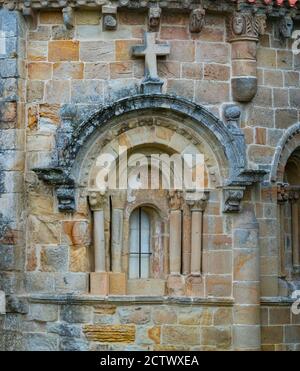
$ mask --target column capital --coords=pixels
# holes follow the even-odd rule
[[[279,204],[283,204],[289,200],[288,184],[286,183],[278,183],[277,186],[277,200]]]
[[[107,195],[105,191],[93,191],[89,193],[89,203],[92,211],[103,210],[106,204],[107,200]]]
[[[210,192],[208,191],[204,191],[202,192],[186,192],[185,197],[186,202],[187,204],[190,208],[192,212],[198,211],[203,212],[205,211],[209,198]]]
[[[181,210],[182,206],[183,196],[183,191],[179,190],[170,190],[168,193],[169,206],[171,210]]]
[[[124,209],[127,198],[127,191],[121,190],[117,190],[119,191],[116,191],[111,194],[112,200],[112,207],[115,209]]]

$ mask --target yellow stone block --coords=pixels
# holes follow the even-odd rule
[[[83,331],[87,339],[92,341],[108,343],[133,343],[135,340],[135,325],[86,325],[83,327]]]

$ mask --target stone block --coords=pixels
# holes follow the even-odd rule
[[[90,323],[92,319],[92,307],[88,306],[80,305],[63,305],[61,308],[60,316],[61,320],[62,320],[69,323]]]
[[[203,75],[203,71],[202,66],[198,63],[183,63],[182,66],[182,78],[190,79],[195,80],[201,80]]]
[[[69,247],[62,245],[58,246],[54,245],[49,245],[47,246],[42,246],[40,256],[40,266],[42,271],[47,272],[67,272],[69,264],[68,260],[69,254]]]
[[[291,326],[286,326],[284,327],[285,341],[286,343],[290,343],[294,344],[296,343],[300,343],[300,326],[294,325],[289,325]]]
[[[202,81],[196,81],[195,90],[195,98],[196,102],[210,104],[218,104],[223,103],[229,101],[230,89],[230,85],[227,83],[218,82]]]
[[[49,42],[48,51],[48,58],[49,62],[74,61],[78,61],[79,59],[79,42],[77,41],[51,41]]]
[[[61,11],[41,11],[39,19],[41,24],[49,24],[53,25],[58,24],[63,24],[63,16]]]
[[[269,324],[272,325],[289,325],[291,321],[291,309],[289,308],[282,308],[278,307],[280,308],[270,308],[269,313]]]
[[[83,70],[84,66],[83,63],[78,63],[62,62],[60,63],[54,63],[53,68],[53,79],[63,80],[66,79],[79,79],[77,80],[83,79]]]
[[[25,275],[25,290],[28,292],[53,292],[54,290],[54,278],[53,274],[49,273],[31,272],[27,272]]]
[[[141,325],[149,323],[151,319],[151,308],[147,306],[134,307],[128,306],[130,307],[119,307],[117,313],[118,311],[119,318],[121,323],[126,324],[136,324]]]
[[[169,324],[176,324],[177,322],[177,313],[175,309],[171,307],[165,306],[157,306],[159,307],[154,307],[152,311],[152,319],[154,323],[158,325]]]
[[[205,80],[209,80],[228,81],[230,77],[230,69],[229,67],[217,64],[206,64],[204,67],[204,78]]]
[[[185,294],[185,280],[183,276],[179,275],[169,275],[167,281],[167,291],[168,295],[173,296],[184,296]]]
[[[0,315],[3,314],[5,314],[6,310],[6,302],[5,293],[4,291],[0,291]]]
[[[230,327],[203,327],[201,330],[201,345],[216,346],[218,350],[222,349],[227,349],[231,348],[232,344],[232,332]]]
[[[59,345],[59,350],[62,351],[66,351],[70,352],[77,351],[88,351],[89,347],[89,343],[86,341],[81,339],[77,339],[72,337],[66,337],[64,336],[60,338]]]
[[[126,274],[124,273],[119,273],[109,272],[109,295],[126,295],[127,287],[127,281]]]
[[[56,273],[55,276],[55,290],[57,291],[72,292],[76,292],[87,293],[89,289],[89,274],[87,273]]]
[[[166,286],[165,280],[153,279],[139,279],[137,280],[128,280],[127,285],[127,294],[130,295],[134,295],[155,296],[165,296]]]
[[[109,274],[106,272],[91,272],[90,275],[90,290],[91,294],[96,295],[107,296],[109,292]]]
[[[230,60],[229,45],[217,43],[215,43],[212,48],[212,44],[208,43],[206,43],[198,42],[196,48],[196,61],[198,62],[215,63],[224,64],[228,64]],[[178,60],[181,60],[180,56]]]
[[[109,64],[107,63],[85,63],[84,68],[84,78],[87,79],[101,79],[105,80],[109,79]]]
[[[45,41],[29,41],[27,49],[27,53],[28,61],[47,61],[48,53],[48,43]]]
[[[80,45],[80,60],[84,62],[102,62],[106,61],[113,62],[115,58],[115,55],[114,44],[112,43],[101,41],[92,41],[90,42],[81,42]]]
[[[63,25],[57,25],[52,27],[52,40],[70,40],[74,38],[75,32],[74,28],[68,29]]]
[[[133,75],[133,64],[130,60],[129,62],[116,62],[110,63],[110,78],[112,79],[127,78],[131,78]]]
[[[200,327],[198,326],[166,325],[162,327],[162,344],[169,345],[200,345]]]
[[[28,63],[28,75],[29,79],[34,80],[47,80],[51,79],[52,75],[52,66],[50,63],[42,62],[36,62],[32,63]]]
[[[213,310],[209,308],[184,308],[178,311],[178,324],[185,325],[191,325],[208,326],[212,326],[213,322]]]
[[[42,322],[52,322],[57,320],[58,318],[58,307],[57,305],[45,304],[31,304],[30,306],[29,317],[30,319]]]
[[[56,104],[69,103],[70,99],[70,82],[68,81],[52,80],[47,82],[46,86],[45,95],[46,95],[45,99],[48,104]]]
[[[26,351],[57,351],[58,349],[58,337],[55,335],[45,334],[31,333],[28,333],[24,334],[24,346]]]
[[[205,286],[203,278],[200,276],[190,276],[186,278],[185,288],[185,292],[187,296],[198,297],[204,297],[204,288]]]
[[[193,41],[185,41],[184,43],[181,41],[173,41],[173,40],[169,42],[169,43],[171,47],[170,53],[168,57],[167,56],[167,60],[172,61],[179,61],[179,60],[183,62],[194,62],[195,60],[195,45]]]
[[[300,109],[300,91],[299,87],[298,89],[291,88],[293,89],[290,89],[290,105],[295,108]]]
[[[287,129],[291,126],[297,123],[298,117],[297,110],[293,109],[277,109],[275,112],[275,124],[276,128],[281,129]]]
[[[234,326],[233,330],[233,334],[235,349],[238,350],[260,350],[261,344],[261,331],[260,326]]]
[[[100,21],[101,16],[99,12],[92,11],[88,10],[81,10],[77,12],[76,11],[75,21],[77,25],[97,25],[101,22]]]
[[[269,345],[275,344],[279,344],[283,343],[283,334],[284,336],[283,328],[284,330],[283,326],[269,326],[271,327],[262,326],[262,344]]]
[[[98,80],[87,80],[83,81],[79,80],[74,80],[72,83],[71,99],[72,103],[85,103],[90,104],[103,103],[103,99],[104,87],[103,82]]]
[[[47,324],[47,332],[59,335],[60,336],[68,337],[77,338],[81,337],[81,326],[72,324],[57,322],[58,323],[53,323]]]
[[[234,254],[234,281],[257,281],[259,278],[259,272],[260,266],[259,257],[259,253],[258,249],[235,249]]]
[[[134,325],[85,325],[83,328],[83,332],[88,340],[93,341],[107,343],[131,343],[135,342],[136,333],[136,329]]]
[[[221,326],[230,325],[233,323],[233,319],[232,308],[217,308],[214,313],[213,321],[213,325],[216,326]]]
[[[235,324],[244,325],[259,325],[260,323],[260,311],[259,306],[256,305],[252,306],[248,305],[242,306],[237,306],[239,305],[235,306],[233,313],[234,315],[234,322]]]
[[[223,275],[224,276],[208,275],[206,279],[206,291],[208,296],[225,297],[231,297],[232,293],[232,277]]]

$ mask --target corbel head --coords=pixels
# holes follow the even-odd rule
[[[195,9],[191,12],[190,18],[189,27],[191,33],[200,33],[202,30],[205,24],[205,18],[206,12],[204,8],[203,7],[199,7],[201,8]]]
[[[279,35],[280,37],[284,39],[289,38],[292,36],[294,26],[294,22],[290,15],[286,15],[280,19],[278,27]]]
[[[150,7],[149,10],[148,21],[149,31],[156,32],[159,30],[160,23],[162,11],[162,9],[158,6],[154,7]]]

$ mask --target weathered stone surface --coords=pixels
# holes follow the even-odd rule
[[[119,308],[118,307],[118,312],[120,320],[121,323],[128,324],[146,324],[150,322],[151,316],[151,309],[148,307],[127,307],[121,308],[123,307]]]
[[[228,349],[232,346],[232,341],[231,328],[211,327],[204,327],[201,331],[201,344],[205,345],[209,345],[216,346],[218,350],[219,349]]]
[[[58,339],[56,336],[48,334],[40,334],[28,333],[24,335],[24,346],[26,351],[57,351],[58,349]]]
[[[86,325],[83,327],[83,331],[87,339],[94,341],[108,343],[133,343],[135,340],[135,326],[131,325]]]
[[[5,293],[2,291],[0,291],[0,314],[5,314],[6,310],[6,304]]]
[[[92,307],[87,306],[67,305],[62,305],[60,315],[62,320],[67,322],[70,323],[87,323],[91,322],[92,316]]]
[[[42,246],[40,258],[41,270],[45,272],[65,272],[68,270],[69,262],[68,263],[69,250],[68,246],[61,245],[59,246],[54,246],[51,245],[47,246]]]
[[[30,319],[39,321],[44,322],[52,322],[57,320],[58,318],[58,306],[56,305],[51,305],[35,304],[31,304],[30,307],[29,315]]]
[[[75,339],[72,337],[64,336],[60,338],[59,345],[59,350],[62,351],[88,351],[89,349],[89,343],[86,341],[79,339]]]
[[[162,327],[162,344],[171,345],[200,345],[200,326],[178,326],[166,325]]]

